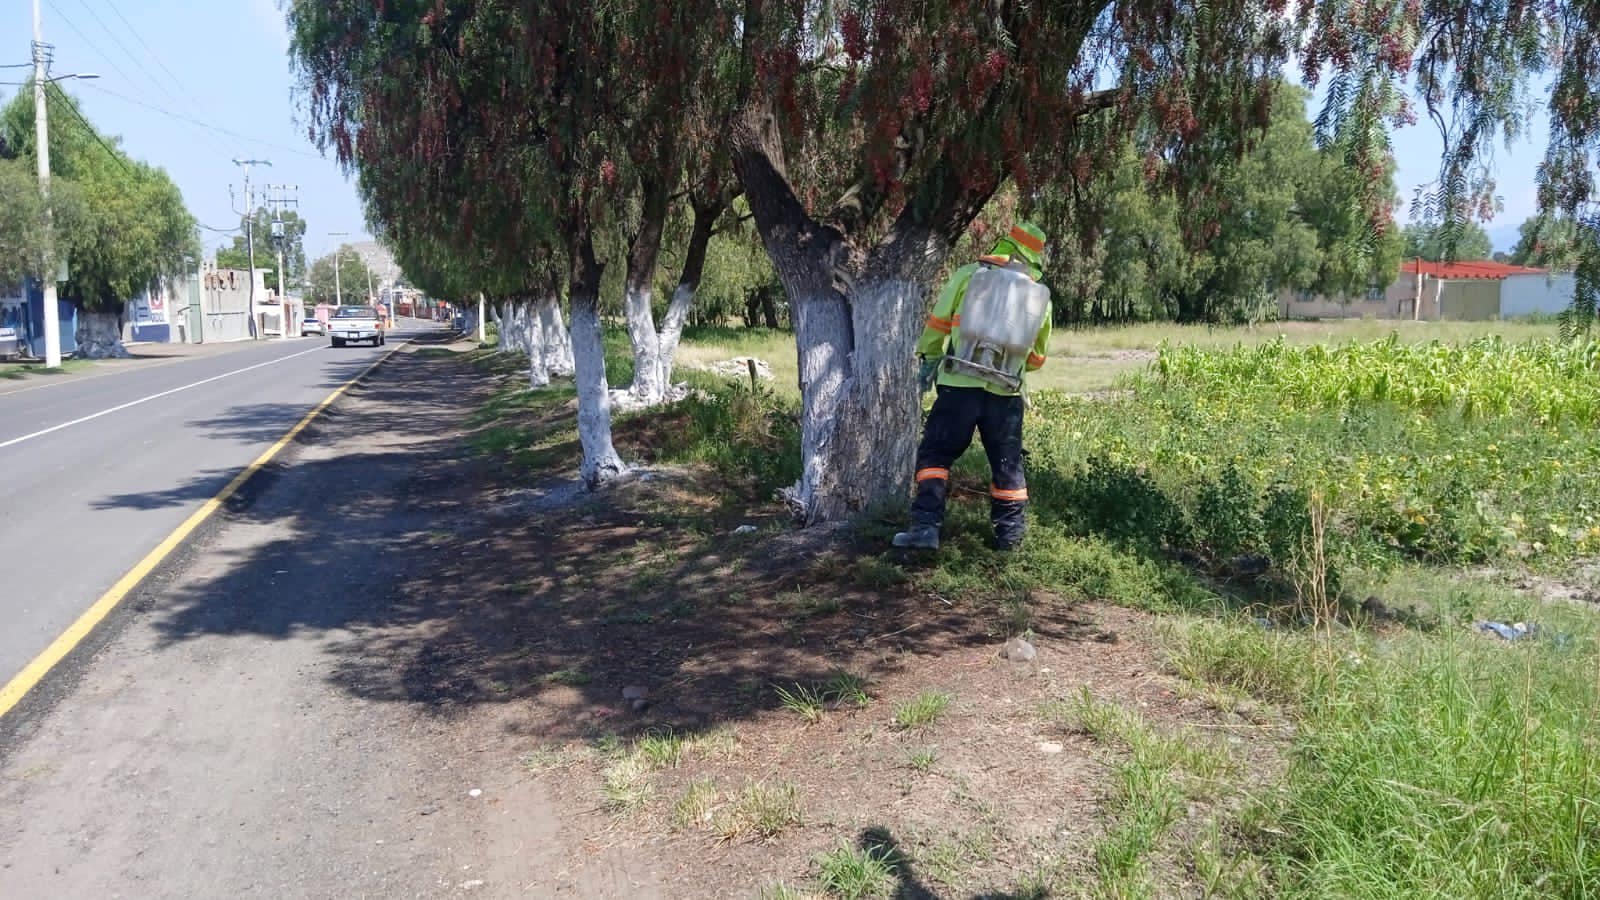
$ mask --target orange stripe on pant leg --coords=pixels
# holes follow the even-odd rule
[[[1004,501],[1025,501],[1029,498],[1026,488],[1014,489],[1003,489],[991,486],[991,495],[993,499]]]
[[[918,470],[916,473],[915,479],[918,483],[930,480],[948,480],[950,474],[948,469],[944,468],[931,467]]]

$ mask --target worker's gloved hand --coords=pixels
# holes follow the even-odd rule
[[[938,361],[923,358],[921,362],[919,373],[919,384],[920,392],[924,394],[933,389],[935,385],[938,368]]]

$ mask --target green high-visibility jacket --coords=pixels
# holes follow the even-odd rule
[[[985,265],[1005,265],[1009,260],[1004,257],[986,257],[981,260],[964,266],[957,270],[943,288],[929,316],[917,346],[917,354],[927,360],[938,360],[946,355],[959,338],[961,310],[972,275]],[[954,387],[980,387],[998,395],[1007,396],[1021,392],[965,374],[951,372],[941,365],[937,378],[937,384]],[[1039,370],[1046,362],[1048,345],[1052,330],[1050,309],[1045,316],[1025,366],[1026,372]]]

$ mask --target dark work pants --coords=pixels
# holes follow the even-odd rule
[[[1022,439],[1023,401],[1022,396],[1000,396],[983,389],[939,386],[934,404],[927,420],[917,459],[917,490],[912,510],[915,525],[942,527],[948,490],[949,468],[969,447],[975,429],[980,436],[991,467],[991,516],[997,540],[1003,544],[1019,543],[1025,530],[1024,513],[1027,497],[1023,465]]]

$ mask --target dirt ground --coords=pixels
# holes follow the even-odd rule
[[[440,566],[406,585],[403,602],[422,610],[411,630],[389,633],[367,650],[386,661],[367,668],[367,687],[422,703],[462,734],[482,736],[483,752],[516,777],[523,796],[554,805],[565,865],[524,885],[534,897],[605,889],[604,896],[750,897],[776,882],[814,890],[820,855],[846,844],[895,858],[895,896],[1068,896],[1094,892],[1094,845],[1104,831],[1118,751],[1065,724],[1051,709],[1089,694],[1137,713],[1156,728],[1247,755],[1264,726],[1191,691],[1164,671],[1157,622],[1141,612],[1039,594],[1027,598],[1032,661],[1007,660],[1002,652],[1019,623],[994,608],[969,608],[894,582],[873,589],[875,557],[850,533],[815,534],[789,529],[775,505],[711,502],[718,489],[705,471],[656,467],[593,495],[573,489],[570,470],[538,475],[482,457],[457,504],[463,512],[433,545]],[[627,459],[647,458],[658,420],[619,424],[618,444]],[[896,710],[930,691],[949,701],[935,721],[905,728]],[[1179,861],[1156,880],[1174,894],[1198,893]],[[783,702],[811,688],[822,702],[812,721]]]
[[[733,504],[707,471],[657,466],[591,495],[562,467],[538,470],[473,450],[472,415],[497,387],[465,359],[465,346],[410,348],[336,406],[165,573],[140,589],[119,634],[86,664],[56,705],[0,749],[0,894],[8,896],[144,896],[709,898],[806,895],[822,891],[823,854],[863,851],[889,863],[871,894],[910,897],[1074,896],[1096,894],[1096,846],[1113,823],[1126,748],[1092,738],[1061,710],[1091,694],[1172,736],[1242,758],[1270,751],[1273,724],[1188,689],[1163,669],[1159,622],[1139,612],[1037,594],[1007,608],[973,607],[919,590],[852,531],[796,531],[761,497]],[[1152,882],[1161,896],[1200,895],[1198,876],[1182,855],[1157,849]],[[643,416],[618,423],[624,456],[642,460],[670,418]],[[1037,651],[1030,661],[1002,657],[1007,639],[1023,635]],[[560,405],[525,412],[552,421],[572,411]]]

